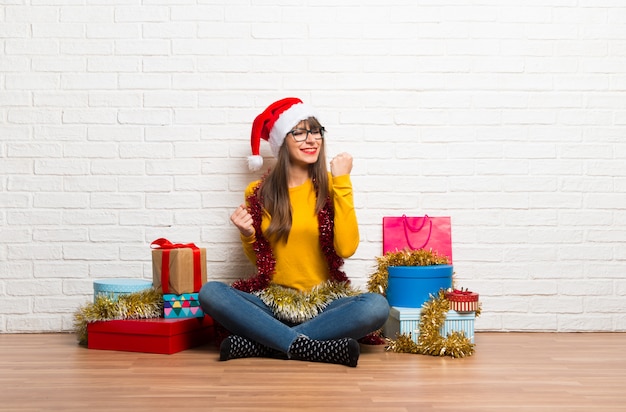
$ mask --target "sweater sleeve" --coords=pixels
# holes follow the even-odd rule
[[[253,248],[256,238],[256,234],[253,233],[251,236],[245,236],[240,233],[240,237],[245,255],[252,263],[256,265],[256,255]],[[246,205],[249,206],[247,200],[249,196],[253,193],[254,189],[258,183],[258,180],[249,184],[245,191],[245,197]]]
[[[350,175],[331,177],[332,192],[331,190],[335,213],[334,220],[334,246],[338,255],[344,258],[348,258],[354,254],[358,247],[360,239],[356,214],[354,206],[352,185]]]

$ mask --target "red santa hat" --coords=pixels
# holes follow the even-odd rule
[[[279,150],[282,145],[287,134],[301,121],[311,117],[317,117],[314,109],[297,98],[290,97],[276,101],[269,106],[260,114],[254,120],[251,133],[251,143],[252,155],[248,157],[248,166],[251,171],[259,170],[263,164],[263,158],[260,154],[260,145],[261,139],[268,141],[274,157],[278,156]]]

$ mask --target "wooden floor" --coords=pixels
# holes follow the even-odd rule
[[[0,411],[190,411],[326,411],[391,412],[440,410],[445,411],[584,411],[626,411],[626,333],[557,334],[547,333],[476,333],[477,352],[471,358],[457,359],[385,352],[382,347],[364,347],[357,368],[325,364],[257,358],[218,362],[216,347],[206,346],[170,355],[91,350],[78,346],[73,334],[0,334]]]

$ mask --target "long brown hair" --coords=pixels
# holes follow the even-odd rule
[[[271,217],[271,221],[265,235],[269,239],[287,242],[292,224],[292,216],[289,195],[288,179],[290,162],[289,152],[285,141],[280,148],[276,164],[265,179],[263,184],[259,191],[260,201],[264,208]],[[325,143],[322,139],[318,160],[313,164],[309,165],[309,175],[313,182],[317,197],[316,204],[316,213],[320,212],[324,205],[329,194],[328,185],[328,171],[326,166]],[[305,120],[308,129],[321,128],[319,121],[312,116]]]

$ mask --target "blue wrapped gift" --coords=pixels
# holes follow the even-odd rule
[[[400,334],[410,335],[413,341],[416,343],[419,335],[419,329],[421,312],[421,308],[391,307],[389,317],[383,328],[384,335],[389,338],[394,339]],[[453,310],[449,310],[444,323],[440,329],[441,336],[445,337],[452,332],[463,332],[470,342],[474,344],[474,332],[475,312],[458,312]]]
[[[120,294],[128,294],[143,291],[152,288],[152,281],[137,279],[114,278],[116,279],[94,280],[94,301],[99,295],[104,294],[115,300]]]

